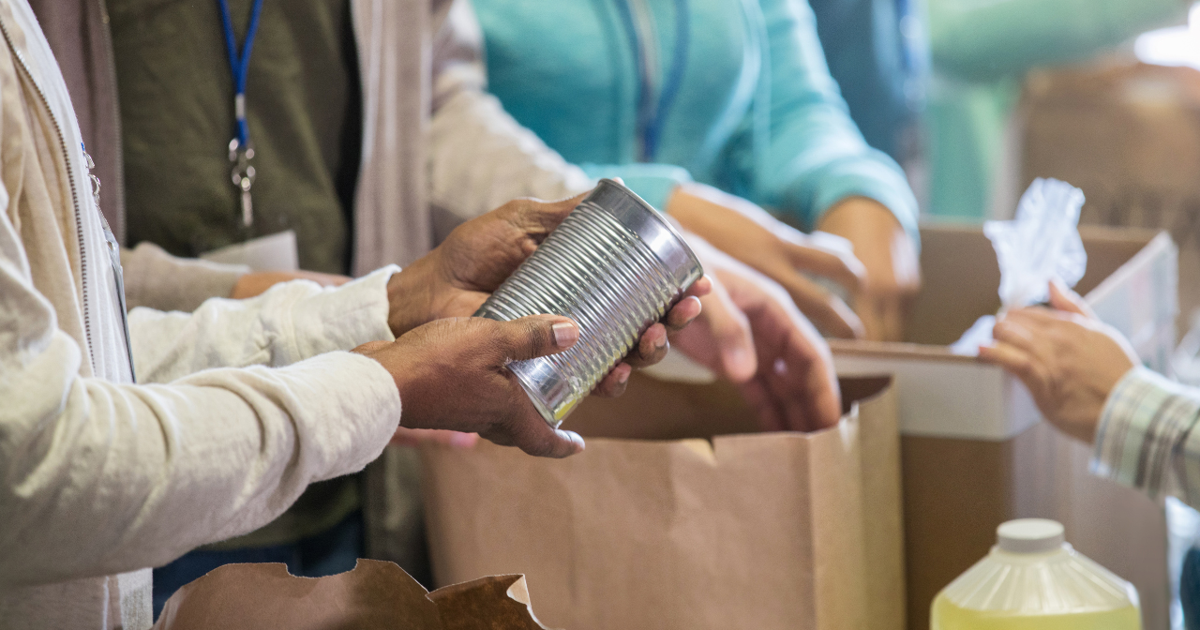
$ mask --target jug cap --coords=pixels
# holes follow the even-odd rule
[[[1001,524],[997,530],[998,545],[1001,550],[1012,553],[1025,554],[1042,553],[1058,549],[1065,541],[1064,526],[1055,520],[1030,518],[1013,520]]]

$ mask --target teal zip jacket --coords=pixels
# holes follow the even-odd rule
[[[662,209],[675,186],[693,179],[747,198],[810,230],[830,207],[849,196],[869,197],[888,207],[916,240],[917,204],[902,171],[890,157],[866,145],[829,74],[818,39],[812,9],[802,0],[473,0],[485,35],[490,88],[512,115],[570,161],[581,165],[593,176],[618,176],[654,206]]]

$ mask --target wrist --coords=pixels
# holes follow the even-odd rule
[[[397,273],[392,275],[387,284],[387,293],[389,307],[388,324],[394,336],[399,337],[408,331],[432,320],[432,280],[430,276],[430,266],[427,255]]]

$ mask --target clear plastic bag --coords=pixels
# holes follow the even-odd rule
[[[1081,190],[1067,183],[1053,179],[1036,179],[1021,198],[1014,221],[990,221],[984,224],[984,233],[992,242],[997,253],[1001,274],[1000,296],[1005,309],[1017,308],[1047,301],[1049,282],[1055,278],[1072,287],[1082,278],[1086,269],[1087,257],[1078,229],[1078,221],[1085,198]]]
[[[1002,304],[1001,312],[1044,302],[1048,299],[1048,285],[1055,278],[1072,288],[1082,277],[1086,269],[1087,257],[1078,229],[1080,213],[1085,198],[1081,190],[1065,182],[1053,179],[1036,179],[1021,197],[1015,219],[1011,221],[989,221],[984,224],[984,232],[996,249],[1001,275],[999,293]],[[992,342],[991,330],[996,318],[989,315],[980,319],[951,348],[957,354],[977,355],[978,347]]]

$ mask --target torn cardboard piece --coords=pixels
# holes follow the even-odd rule
[[[523,575],[491,576],[429,592],[394,563],[360,559],[352,571],[319,579],[291,576],[283,563],[225,565],[184,586],[169,599],[154,629],[159,630],[259,630],[273,628],[293,630],[369,629],[444,630],[546,630],[532,614]]]
[[[753,413],[731,386],[667,383],[636,375],[621,399],[590,399],[564,425],[589,439],[585,453],[562,460],[533,459],[513,449],[482,443],[470,451],[422,447],[427,523],[436,581],[443,583],[503,567],[524,573],[546,624],[576,630],[645,628],[691,630],[740,628],[834,630],[900,630],[904,622],[902,523],[899,490],[899,451],[894,399],[884,378],[848,381],[847,400],[861,400],[838,426],[818,433],[758,433]]]

